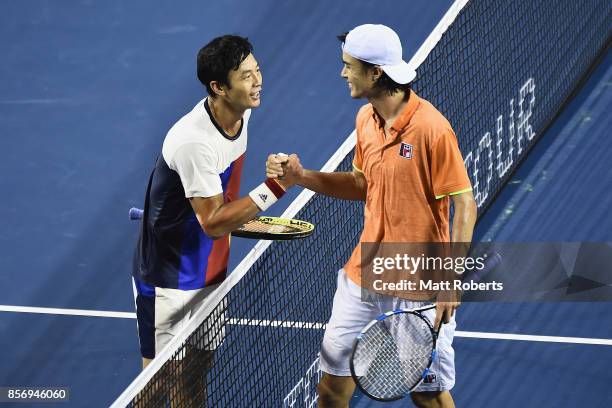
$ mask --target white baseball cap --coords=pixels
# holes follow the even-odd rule
[[[399,84],[407,84],[416,78],[416,71],[409,66],[402,58],[402,46],[398,35],[390,28],[384,25],[378,24],[365,24],[356,27],[347,34],[345,41],[342,46],[342,51],[355,58],[378,66],[395,82]]]

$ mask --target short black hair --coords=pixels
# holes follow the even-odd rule
[[[254,50],[247,38],[235,35],[225,35],[216,38],[211,41],[198,52],[197,59],[197,75],[199,80],[206,88],[209,95],[215,98],[215,94],[210,85],[213,80],[223,85],[230,86],[228,76],[230,71],[238,69],[240,65],[248,56]]]
[[[374,85],[375,88],[379,90],[386,91],[390,94],[392,94],[398,91],[402,90],[406,92],[407,96],[411,88],[411,83],[403,84],[399,84],[391,79],[383,70],[382,75],[378,79]],[[378,65],[357,59],[367,71],[373,68]],[[347,36],[349,32],[346,32],[337,36],[338,40],[344,44]]]

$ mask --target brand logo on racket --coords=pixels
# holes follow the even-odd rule
[[[259,198],[265,203],[267,200],[268,196],[265,194],[259,194]]]
[[[400,145],[399,155],[403,157],[408,159],[412,159],[413,153],[413,146],[410,144],[402,142]]]

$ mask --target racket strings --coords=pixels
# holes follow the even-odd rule
[[[357,345],[353,359],[354,369],[360,385],[364,390],[373,396],[384,399],[391,399],[406,395],[417,386],[421,379],[424,371],[428,366],[433,348],[433,337],[429,327],[422,318],[410,313],[398,313],[390,316],[383,320],[376,323],[365,332]]]
[[[256,220],[252,220],[239,229],[241,230],[259,233],[285,233],[300,232],[301,230],[297,228],[290,226],[286,225],[274,224],[267,223]]]

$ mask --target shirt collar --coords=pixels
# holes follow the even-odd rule
[[[208,99],[208,96],[204,101],[204,107],[211,121],[220,134],[225,138],[231,141],[235,141],[240,137],[244,124],[244,120],[242,117],[240,128],[235,136],[231,136],[226,133],[221,126],[215,119],[211,111]]]
[[[420,103],[420,99],[416,93],[412,90],[410,90],[408,101],[405,106],[401,113],[397,116],[391,127],[391,129],[397,132],[401,131],[405,126],[409,123],[417,109]],[[382,127],[383,123],[382,119],[376,111],[377,110],[373,109],[373,115],[376,122],[378,126]]]
[[[410,90],[409,99],[402,112],[398,116],[395,120],[392,126],[392,129],[399,131],[408,125],[413,116],[417,109],[420,103],[420,99],[414,91]]]

